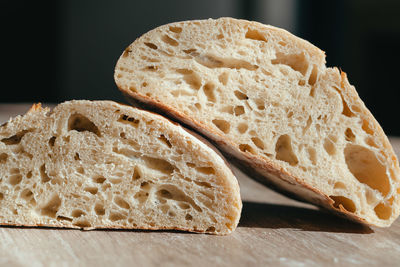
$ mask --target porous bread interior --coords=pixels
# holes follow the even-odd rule
[[[51,112],[47,109],[36,108],[22,117],[16,117],[0,128],[0,224],[67,227],[90,229],[103,228],[177,229],[218,234],[227,234],[235,229],[240,216],[241,204],[238,185],[236,179],[221,157],[206,145],[195,138],[180,127],[155,114],[110,102],[71,101],[60,104]]]
[[[281,29],[248,21],[223,18],[218,20],[189,21],[165,25],[148,32],[128,47],[121,56],[115,68],[115,80],[120,89],[137,98],[147,101],[151,99],[168,107],[173,112],[187,118],[186,122],[196,127],[213,139],[226,145],[231,153],[246,158],[261,160],[296,177],[303,183],[316,189],[332,199],[334,209],[353,214],[371,224],[379,226],[389,226],[399,214],[399,169],[397,159],[383,131],[358,96],[354,88],[348,82],[345,74],[325,66],[325,56],[323,52],[311,44]]]

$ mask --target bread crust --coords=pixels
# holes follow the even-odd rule
[[[354,221],[370,225],[383,226],[389,226],[392,222],[372,223],[367,221],[366,219],[346,210],[341,204],[337,207],[334,206],[335,202],[330,197],[319,190],[305,183],[303,179],[289,172],[277,164],[265,157],[263,157],[247,152],[240,151],[235,142],[212,128],[183,113],[179,109],[164,103],[156,96],[151,97],[140,93],[140,90],[131,90],[126,84],[120,83],[115,73],[115,79],[118,87],[129,101],[134,104],[143,103],[146,107],[166,115],[178,121],[199,132],[211,140],[219,148],[228,155],[239,161],[240,164],[247,166],[246,171],[252,175],[258,180],[279,191],[298,199],[315,204]],[[340,82],[341,88],[339,89],[344,100],[349,103],[350,109],[354,106],[358,108],[362,118],[369,126],[376,137],[382,141],[386,152],[396,176],[399,177],[400,170],[397,158],[387,138],[379,124],[372,115],[359,97],[354,87],[350,85],[344,72],[339,72],[335,67],[332,72],[336,80]],[[280,36],[284,36],[294,42],[300,49],[309,50],[315,56],[314,60],[325,66],[325,53],[308,42],[292,35],[284,30],[254,22],[250,22],[242,20],[237,20],[229,18],[222,18],[220,19],[236,25],[250,25],[261,30],[267,28]],[[160,31],[164,28],[183,25],[188,22],[183,22],[165,25],[152,31]],[[399,209],[394,209],[393,212],[397,217],[399,213]],[[141,41],[138,38],[130,47]],[[200,23],[203,21],[193,21],[193,23]],[[400,202],[397,197],[396,203]]]

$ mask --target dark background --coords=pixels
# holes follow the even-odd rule
[[[348,73],[350,82],[355,85],[361,97],[380,123],[388,135],[400,135],[400,129],[397,93],[399,75],[397,67],[400,60],[400,1],[393,0],[367,1],[358,0],[340,1],[284,0],[212,0],[190,1],[181,0],[165,1],[131,1],[127,0],[109,1],[104,0],[94,1],[54,1],[2,0],[0,4],[1,50],[1,60],[2,66],[0,103],[9,102],[59,102],[72,99],[109,99],[119,101],[124,101],[113,81],[113,72],[116,61],[126,46],[142,34],[160,25],[180,20],[214,18],[225,16],[248,19],[284,28],[298,36],[308,40],[326,52],[328,66],[337,66]]]

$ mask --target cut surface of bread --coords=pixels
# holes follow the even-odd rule
[[[335,68],[326,67],[324,54],[320,49],[282,29],[253,22],[228,18],[173,23],[159,27],[143,35],[126,48],[116,64],[115,81],[120,90],[129,98],[159,109],[207,136],[223,150],[249,166],[251,170],[262,176],[264,181],[279,189],[358,221],[377,226],[389,226],[399,215],[400,178],[398,160],[384,132],[360,99],[354,87],[349,84],[346,74]]]
[[[178,125],[156,114],[108,101],[89,101],[82,100],[62,103],[51,111],[35,104],[27,114],[11,119],[0,128],[0,224],[5,225],[61,227],[90,229],[99,228],[149,229],[171,229],[218,234],[229,234],[236,228],[242,207],[237,180],[223,159],[211,148]]]

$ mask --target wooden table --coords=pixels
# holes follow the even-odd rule
[[[391,227],[386,229],[370,228],[350,222],[321,211],[310,205],[291,200],[272,191],[252,180],[235,168],[234,169],[240,183],[243,202],[243,212],[238,228],[233,234],[226,236],[218,236],[165,231],[128,231],[102,230],[88,231],[39,228],[30,228],[0,227],[0,266],[111,266],[179,266],[183,265],[206,266],[319,266],[323,265],[352,266],[378,265],[383,266],[400,266],[400,220],[396,221]],[[6,121],[10,115],[22,114],[28,109],[28,105],[4,105],[0,106],[0,123]],[[390,138],[397,153],[400,153],[400,138]]]

